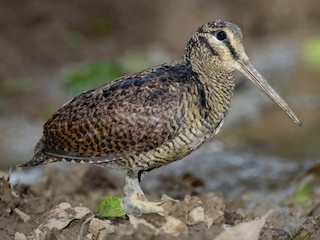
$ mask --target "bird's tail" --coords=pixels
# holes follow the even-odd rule
[[[28,167],[40,165],[46,164],[54,162],[59,161],[59,159],[54,157],[48,156],[43,153],[44,145],[43,146],[44,140],[42,137],[36,145],[34,151],[34,157],[29,161],[21,165],[16,166],[19,167]]]
[[[54,157],[48,156],[44,154],[40,151],[38,152],[37,152],[31,160],[23,164],[18,166],[19,167],[30,167],[40,165],[46,164],[59,161],[59,159]]]

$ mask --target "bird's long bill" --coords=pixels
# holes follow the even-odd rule
[[[290,108],[286,102],[280,97],[255,68],[251,63],[249,60],[247,61],[243,61],[239,62],[240,67],[239,71],[243,74],[250,80],[263,92],[270,98],[280,106],[290,117],[294,122],[297,125],[301,126],[302,124],[298,117],[296,115]]]

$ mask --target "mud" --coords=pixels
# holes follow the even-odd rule
[[[247,192],[233,199],[232,203],[226,200],[221,193],[204,191],[191,196],[187,194],[173,201],[166,201],[163,205],[168,214],[164,217],[156,214],[148,214],[140,216],[127,216],[123,218],[99,218],[95,215],[99,202],[109,195],[122,196],[121,186],[117,186],[118,179],[103,169],[92,166],[68,166],[68,170],[62,170],[61,166],[49,165],[44,167],[42,181],[28,185],[22,184],[10,185],[8,175],[1,172],[0,183],[0,239],[4,240],[9,239],[21,240],[26,239],[218,239],[267,239],[320,239],[320,208],[316,203],[311,210],[307,211],[303,208],[298,206],[288,199],[278,198],[272,210],[263,207],[263,197],[269,200],[273,193],[268,196],[262,196],[257,192]],[[199,185],[203,184],[190,173],[185,173],[184,178],[186,188],[190,184]],[[160,196],[155,196],[150,193],[149,198],[153,200],[160,200]],[[172,178],[172,185],[177,180],[177,178]],[[251,208],[245,205],[251,202]]]

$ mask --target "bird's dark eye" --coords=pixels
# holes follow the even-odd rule
[[[226,39],[227,37],[225,32],[221,30],[219,31],[217,31],[215,35],[218,40],[222,41]]]

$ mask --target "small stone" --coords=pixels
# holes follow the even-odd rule
[[[191,200],[191,196],[190,195],[186,195],[184,199],[184,203],[187,205],[189,205]]]
[[[3,181],[8,182],[9,178],[8,174],[4,173],[5,172],[0,172],[0,180],[5,180]]]
[[[231,225],[236,225],[244,221],[248,216],[243,209],[240,208],[235,211],[225,211],[224,217],[225,219],[225,223]]]
[[[167,222],[161,227],[160,231],[164,233],[169,234],[175,237],[179,236],[181,234],[186,234],[188,233],[188,229],[187,225],[180,220],[171,216],[167,216],[169,217],[166,217]]]
[[[65,209],[71,208],[71,204],[67,202],[63,202],[59,204],[59,208],[62,210],[67,210]]]
[[[92,233],[88,233],[86,236],[86,240],[92,240],[93,238],[93,234]]]
[[[31,217],[22,211],[17,208],[15,208],[14,211],[18,216],[19,214],[19,216],[24,223],[28,222],[31,218]]]
[[[6,213],[11,213],[12,211],[12,209],[10,208],[8,208],[3,211]]]
[[[201,222],[204,222],[205,219],[204,208],[200,206],[199,206],[197,207],[196,207],[189,212],[188,217],[189,221],[188,223],[189,225],[193,225]]]
[[[16,231],[14,238],[14,240],[27,240],[27,238],[23,233],[17,232]]]
[[[114,233],[114,225],[112,225],[110,220],[102,220],[97,218],[93,218],[90,222],[89,227],[89,231],[94,237],[98,237],[103,232],[105,233],[103,234]]]

